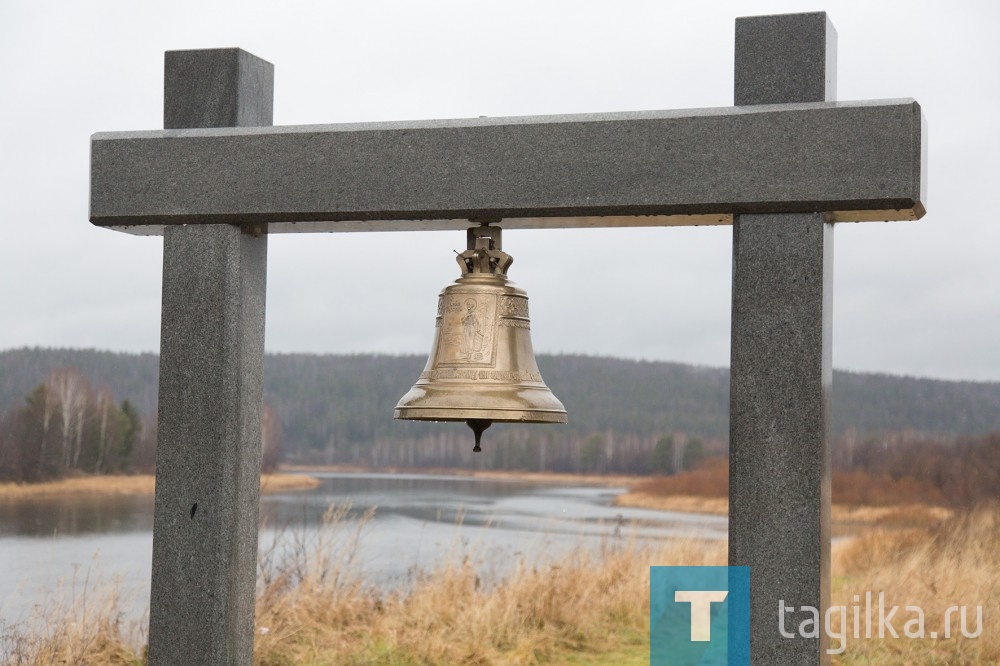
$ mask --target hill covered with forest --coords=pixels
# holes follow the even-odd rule
[[[728,432],[729,369],[573,355],[539,355],[538,364],[548,385],[564,403],[570,416],[568,426],[494,426],[486,440],[515,444],[501,455],[515,457],[540,443],[562,445],[575,442],[564,455],[587,456],[587,447],[611,450],[647,449],[665,436],[703,440],[712,448],[724,448]],[[469,435],[464,426],[393,421],[391,412],[399,397],[411,387],[426,360],[421,356],[268,354],[265,366],[265,401],[279,417],[285,459],[318,462],[399,462],[398,443],[424,442],[415,449],[424,465],[445,462],[468,445]],[[1000,383],[961,382],[835,371],[834,376],[833,425],[835,437],[850,431],[854,437],[903,431],[946,436],[974,435],[1000,430]],[[158,355],[118,353],[88,350],[30,348],[0,352],[0,411],[15,408],[54,371],[70,367],[83,373],[94,387],[107,386],[119,400],[128,399],[149,423],[155,417],[158,370]]]

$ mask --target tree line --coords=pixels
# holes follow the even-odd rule
[[[942,437],[911,432],[885,433],[880,436],[861,436],[854,432],[835,439],[831,481],[833,503],[849,506],[941,505],[963,510],[1000,501],[1000,431],[978,436]],[[729,496],[730,470],[728,458],[713,455],[692,469],[671,475],[656,475],[632,487],[635,492],[664,496],[679,495],[725,498]]]
[[[332,446],[287,450],[280,410],[267,402],[262,411],[262,466],[266,472],[277,467],[283,458],[306,463],[354,464],[373,468],[476,468],[602,474],[648,474],[669,476],[699,468],[703,460],[728,454],[727,441],[721,437],[703,437],[677,430],[647,433],[610,428],[586,431],[558,426],[495,424],[484,435],[482,453],[472,453],[473,433],[462,423],[393,423],[403,435],[385,431],[366,441],[361,435]],[[156,418],[145,418],[128,398],[119,401],[107,385],[93,381],[78,368],[64,367],[54,370],[13,408],[0,416],[0,481],[39,481],[73,474],[151,472],[155,469]],[[981,436],[934,435],[911,430],[883,433],[866,433],[850,428],[832,441],[831,458],[842,487],[864,503],[879,503],[872,493],[892,490],[894,497],[912,496],[915,501],[941,499],[965,505],[1000,497],[1000,430]]]
[[[126,399],[118,403],[110,388],[105,385],[93,386],[87,377],[76,368],[63,368],[53,372],[27,395],[21,405],[0,417],[0,479],[8,481],[37,481],[61,477],[73,472],[104,473],[151,469],[153,462],[154,440],[144,436],[143,419],[135,406]]]
[[[29,482],[42,481],[80,474],[151,473],[155,470],[157,432],[155,419],[145,419],[129,398],[118,402],[111,389],[105,384],[96,385],[81,371],[73,366],[53,370],[43,382],[30,391],[19,405],[0,415],[0,481]],[[268,405],[264,405],[262,416],[262,470],[271,471],[278,467],[283,439],[277,413]]]
[[[911,502],[940,502],[962,507],[971,507],[983,502],[1000,501],[1000,431],[977,436],[941,437],[909,431],[888,434],[877,437],[848,433],[838,441],[835,448],[834,468],[842,471],[841,480],[842,491],[849,491],[857,504],[879,504],[877,493],[886,492]]]
[[[340,449],[330,448],[304,462],[314,464],[345,464],[377,469],[446,469],[450,468],[508,470],[589,474],[671,474],[694,468],[708,455],[724,455],[727,449],[722,439],[704,440],[681,433],[646,436],[609,430],[578,436],[550,425],[520,426],[494,424],[482,435],[482,453],[473,453],[472,431],[464,423],[440,423],[438,433],[407,439],[383,438],[369,444]]]
[[[680,432],[647,436],[610,429],[581,435],[555,427],[496,425],[487,434],[483,455],[472,453],[472,435],[463,423],[429,424],[396,424],[414,429],[411,437],[380,437],[366,443],[352,442],[349,446],[328,447],[309,456],[295,455],[295,462],[363,465],[375,468],[430,468],[467,467],[585,473],[668,474],[694,468],[707,454],[725,452],[725,442],[717,437],[707,441]],[[75,474],[154,472],[157,435],[155,419],[145,419],[129,399],[118,402],[108,385],[96,384],[76,367],[54,369],[43,382],[30,391],[16,407],[0,416],[0,481],[42,481]],[[277,468],[285,452],[283,430],[279,412],[266,402],[262,414],[262,467],[266,472]]]
[[[673,363],[582,356],[540,354],[537,358],[544,379],[570,412],[566,426],[534,426],[511,438],[514,445],[532,439],[575,442],[580,449],[595,435],[604,437],[608,431],[625,447],[644,447],[650,451],[663,436],[694,437],[706,443],[728,439],[729,370],[710,368]],[[359,460],[365,458],[364,449],[420,440],[431,442],[454,427],[463,432],[463,426],[393,421],[392,410],[400,396],[408,390],[425,364],[425,356],[268,354],[265,360],[265,401],[274,409],[283,428],[284,446],[289,461]],[[869,435],[908,431],[945,436],[975,435],[1000,430],[1000,383],[947,381],[835,371],[833,379],[832,430],[838,439],[852,430]],[[35,348],[0,351],[0,409],[14,407],[52,372],[65,367],[76,367],[96,386],[106,385],[149,418],[157,410],[158,357],[154,354],[130,354],[85,350]],[[464,436],[455,435],[457,450],[464,447]],[[605,463],[600,455],[589,455],[597,465]],[[488,434],[494,440],[501,427]]]
[[[697,456],[727,453],[729,374],[727,369],[574,355],[537,355],[545,381],[565,405],[570,416],[568,425],[495,425],[485,433],[483,453],[473,455],[471,434],[464,424],[396,421],[392,417],[393,406],[417,378],[426,360],[424,356],[268,354],[265,360],[265,420],[280,430],[280,447],[264,455],[270,461],[280,453],[290,463],[343,463],[382,467],[480,467],[602,473],[670,473],[690,468]],[[26,429],[14,461],[37,455],[27,442],[37,415],[28,407],[55,409],[45,396],[26,401],[53,374],[72,366],[84,375],[92,393],[108,388],[145,417],[141,436],[129,454],[118,453],[111,411],[102,445],[87,439],[100,421],[85,409],[83,432],[66,441],[68,461],[60,457],[64,449],[59,420],[36,426],[44,432],[45,462],[26,463],[18,474],[52,475],[67,470],[148,470],[153,466],[158,360],[156,354],[132,354],[68,349],[20,349],[0,352],[0,407],[19,413],[17,428]],[[886,441],[896,433],[910,431],[948,440],[1000,430],[1000,383],[952,382],[835,371],[833,399],[833,455],[857,458],[862,440]]]

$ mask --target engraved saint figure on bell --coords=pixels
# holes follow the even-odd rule
[[[441,363],[460,365],[474,364],[478,366],[489,366],[493,364],[495,347],[498,299],[494,294],[474,295],[466,294],[453,294],[446,298],[442,320],[439,343],[439,358]]]
[[[476,314],[477,303],[474,299],[470,298],[465,300],[466,315],[463,320],[464,338],[462,350],[462,354],[470,360],[482,360],[482,355],[481,351],[483,339],[480,322]]]

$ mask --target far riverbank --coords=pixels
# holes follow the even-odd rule
[[[952,517],[955,512],[945,507],[920,504],[893,505],[887,506],[852,506],[834,503],[831,508],[831,520],[835,526],[903,525],[910,526],[914,524],[925,525],[943,521]],[[677,495],[657,495],[631,490],[616,497],[613,503],[617,506],[689,513],[700,513],[723,516],[728,515],[728,499],[723,497],[712,497]]]
[[[83,495],[153,495],[155,491],[155,476],[147,474],[135,475],[100,475],[72,477],[36,483],[0,483],[0,501],[32,499],[32,498]],[[320,481],[306,475],[281,472],[261,475],[261,493],[275,493],[293,490],[308,490],[318,486]]]
[[[616,488],[626,488],[625,492],[615,496],[613,506],[718,516],[728,516],[728,498],[724,496],[650,493],[637,488],[652,477],[633,475],[608,475],[498,470],[466,470],[451,468],[408,469],[389,467],[377,469],[363,466],[341,465],[290,465],[281,467],[283,471],[306,474],[343,473],[421,474],[483,479]],[[832,525],[843,528],[877,525],[916,524],[926,525],[946,520],[954,514],[952,510],[938,506],[901,504],[883,506],[832,504]]]
[[[626,489],[612,500],[614,506],[719,516],[728,515],[728,498],[717,496],[649,493],[645,489],[648,476],[580,474],[499,470],[465,470],[450,468],[421,469],[373,468],[345,465],[302,466],[302,465],[281,466],[281,472],[261,475],[261,494],[315,489],[321,482],[309,474],[340,473],[420,474],[467,478]],[[73,477],[37,483],[0,483],[0,502],[46,497],[86,495],[153,495],[155,491],[155,476],[146,474],[131,475],[98,475]],[[928,524],[942,521],[952,516],[951,510],[937,506],[920,505],[860,506],[833,504],[832,509],[832,523],[839,527],[897,524]]]
[[[630,487],[648,478],[636,475],[613,475],[581,474],[508,470],[474,470],[454,468],[419,468],[375,467],[335,464],[337,465],[281,465],[281,471],[306,474],[316,473],[403,474],[436,475],[469,478],[586,486],[613,487]]]

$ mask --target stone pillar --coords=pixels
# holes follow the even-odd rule
[[[784,638],[779,631],[779,600],[792,607],[812,606],[824,613],[830,591],[830,470],[828,444],[831,377],[831,315],[832,227],[822,214],[739,214],[734,219],[731,383],[729,564],[751,567],[751,664],[829,664],[825,638]],[[824,13],[738,18],[736,26],[735,73],[735,105],[833,101],[835,97],[836,32]],[[788,615],[786,629],[794,632],[807,614]]]
[[[228,224],[167,226],[164,237],[157,460],[148,663],[155,665],[252,663],[258,516],[267,236],[260,231]],[[260,126],[272,123],[273,65],[239,49],[167,52],[165,66],[164,127],[168,129],[199,127]]]

